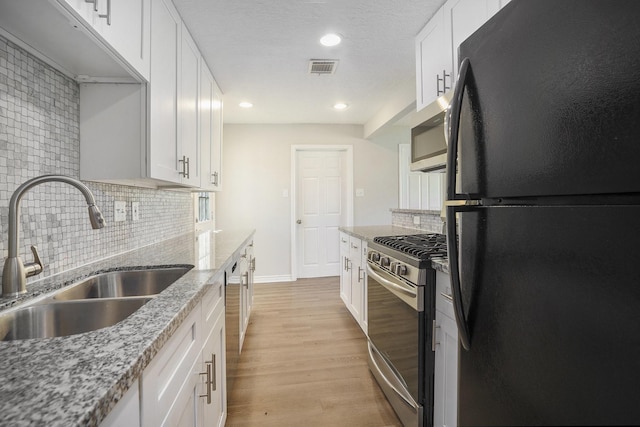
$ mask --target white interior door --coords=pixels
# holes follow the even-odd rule
[[[340,271],[339,238],[339,226],[349,224],[349,175],[348,156],[346,150],[305,150],[296,152],[296,210],[294,218],[296,222],[296,242],[297,276],[301,278],[314,277],[337,276]]]

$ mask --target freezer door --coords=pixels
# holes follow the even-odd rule
[[[516,197],[640,192],[640,42],[640,0],[601,1],[569,0],[546,0],[526,1],[514,0],[459,46],[459,57],[470,59],[470,71],[464,91],[460,133],[460,157],[462,192],[483,197]]]
[[[460,214],[461,293],[463,310],[468,324],[470,347],[459,351],[459,424],[464,426],[495,425],[593,425],[640,424],[640,227],[640,206],[596,207],[493,207]]]

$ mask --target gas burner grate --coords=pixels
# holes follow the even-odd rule
[[[446,235],[434,234],[421,234],[413,235],[391,236],[375,237],[374,242],[391,248],[419,259],[428,259],[438,257],[443,257],[447,256]]]

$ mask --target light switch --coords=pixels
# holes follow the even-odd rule
[[[126,202],[122,201],[115,201],[114,204],[114,221],[116,222],[125,221],[126,219]]]

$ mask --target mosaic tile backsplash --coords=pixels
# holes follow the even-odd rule
[[[32,260],[30,245],[36,245],[45,266],[43,273],[29,280],[34,280],[117,254],[176,236],[193,230],[194,209],[190,193],[149,189],[90,182],[85,182],[93,193],[107,223],[104,229],[93,230],[90,225],[85,199],[77,189],[63,183],[46,183],[35,187],[25,193],[20,205],[19,254],[25,262]],[[0,36],[0,226],[1,230],[0,247],[3,261],[8,255],[8,207],[11,196],[17,187],[28,179],[45,174],[59,174],[79,178],[79,100],[80,90],[78,84],[6,39]],[[126,201],[127,210],[126,221],[114,222],[114,201]],[[139,202],[140,219],[132,221],[131,202]]]
[[[440,211],[432,211],[403,209],[391,209],[392,215],[392,225],[424,230],[426,232],[444,234],[443,225],[444,224],[440,215]],[[419,224],[414,224],[414,217],[419,217]]]

